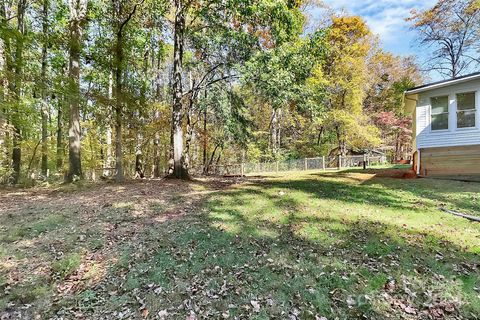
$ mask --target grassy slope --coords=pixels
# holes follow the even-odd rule
[[[200,318],[302,318],[371,318],[382,319],[453,318],[475,319],[480,313],[480,259],[480,225],[440,212],[439,206],[480,215],[480,184],[426,179],[406,180],[383,178],[357,172],[330,173],[310,172],[295,172],[259,179],[251,178],[245,183],[224,191],[208,193],[218,187],[203,183],[184,184],[171,196],[165,198],[132,192],[117,199],[111,199],[109,206],[92,205],[96,210],[87,218],[71,219],[71,208],[58,201],[50,201],[31,208],[50,213],[32,218],[27,205],[16,221],[10,220],[0,231],[1,255],[10,262],[3,265],[3,289],[8,288],[1,300],[5,308],[10,302],[9,312],[28,314],[46,312],[72,318],[82,315],[91,318],[119,317],[182,318],[194,313]],[[30,252],[40,256],[33,261],[41,270],[13,284],[14,273],[29,270],[25,256]],[[52,242],[64,251],[60,257],[52,256]],[[34,304],[26,311],[19,311],[22,303]],[[169,186],[153,186],[160,193]],[[172,214],[177,218],[161,219]],[[197,204],[188,199],[196,197]],[[187,214],[177,217],[178,212]]]

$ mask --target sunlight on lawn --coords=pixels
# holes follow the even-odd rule
[[[374,178],[375,175],[343,172],[339,173],[320,173],[297,172],[288,174],[270,174],[267,179],[240,186],[214,198],[209,203],[209,218],[216,227],[230,234],[257,237],[268,234],[276,247],[286,249],[279,255],[284,259],[299,241],[306,252],[297,252],[298,256],[290,258],[288,263],[303,271],[296,275],[309,278],[318,273],[325,274],[325,269],[338,274],[346,283],[340,286],[342,293],[338,292],[341,301],[351,301],[346,306],[366,315],[387,315],[390,311],[385,302],[395,304],[405,311],[418,315],[422,305],[429,305],[430,311],[439,306],[455,305],[467,314],[478,314],[480,302],[478,291],[478,256],[470,253],[480,253],[480,225],[443,213],[437,208],[441,205],[457,206],[462,203],[461,209],[478,214],[478,203],[471,203],[478,191],[478,185],[453,182],[448,183],[431,180],[401,180],[385,178]],[[401,294],[385,291],[385,286],[389,281],[400,282],[406,291]],[[458,272],[463,258],[473,263],[471,271]],[[358,298],[363,296],[363,302],[349,300],[349,294]],[[317,252],[312,254],[317,262],[312,264],[308,252]],[[326,304],[336,303],[330,297],[324,297]],[[341,308],[333,314],[350,314]],[[315,308],[326,309],[326,305],[320,304]],[[279,256],[273,255],[272,260],[277,261]],[[314,269],[307,272],[309,264]]]
[[[81,191],[83,201],[77,207],[66,205],[59,199],[35,204],[37,211],[28,203],[6,217],[7,225],[0,230],[1,252],[0,284],[6,294],[0,296],[0,308],[15,311],[31,318],[38,314],[68,318],[141,318],[146,312],[167,319],[184,319],[193,313],[199,318],[246,318],[251,319],[286,318],[313,319],[321,317],[346,319],[357,318],[389,319],[447,318],[473,318],[480,313],[480,276],[479,271],[480,225],[439,211],[440,206],[480,215],[478,202],[479,184],[423,179],[408,180],[381,178],[372,173],[342,171],[326,173],[310,171],[254,177],[227,188],[218,181],[198,181],[190,183],[150,182],[130,186],[120,198],[112,196],[109,190]]]
[[[479,227],[475,224],[440,211],[439,207],[444,205],[455,206],[464,201],[461,207],[453,209],[466,211],[473,214],[480,214],[480,205],[475,198],[477,191],[480,192],[480,185],[473,183],[469,184],[449,181],[447,190],[444,182],[433,180],[406,180],[382,178],[372,180],[375,175],[354,173],[326,174],[297,172],[292,174],[278,175],[270,175],[268,180],[243,186],[231,191],[222,198],[222,207],[213,210],[213,217],[218,218],[216,214],[231,217],[220,223],[233,227],[239,222],[235,215],[241,215],[240,219],[251,222],[264,221],[289,223],[294,218],[311,231],[305,234],[316,237],[319,230],[312,227],[323,221],[309,222],[312,217],[328,218],[329,224],[361,221],[380,222],[385,226],[390,237],[399,233],[407,238],[412,237],[417,233],[424,233],[449,241],[472,252],[479,252],[480,248]],[[427,185],[439,189],[437,194],[434,190],[426,189]],[[465,190],[456,190],[457,186]],[[301,230],[303,226],[296,226]],[[430,197],[434,193],[434,198]]]

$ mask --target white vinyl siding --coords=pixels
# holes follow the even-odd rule
[[[479,103],[480,99],[480,79],[470,81],[424,92],[419,94],[416,112],[416,143],[417,149],[422,148],[450,146],[475,145],[480,143],[480,107]],[[469,109],[468,113],[474,112],[474,126],[470,127],[458,127],[459,116],[458,112],[462,113],[462,110],[457,110],[457,94],[471,93],[475,93],[475,109]],[[448,128],[439,130],[432,129],[432,106],[431,99],[437,97],[443,96],[448,96]],[[470,115],[470,123],[473,116]],[[433,115],[435,118],[435,111]]]

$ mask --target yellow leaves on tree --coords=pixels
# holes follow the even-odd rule
[[[381,144],[380,133],[377,127],[369,123],[369,118],[363,114],[353,114],[345,110],[336,109],[329,112],[325,120],[325,124],[329,126],[337,129],[337,133],[339,136],[339,142],[348,141],[348,147],[354,149],[359,150],[370,149],[376,147]]]
[[[359,16],[343,16],[339,17],[333,16],[327,35],[327,40],[330,45],[330,51],[323,73],[328,82],[328,106],[324,124],[335,129],[337,134],[338,148],[342,154],[346,152],[347,148],[363,149],[377,146],[380,142],[378,130],[373,126],[368,124],[367,118],[363,114],[363,101],[365,97],[368,71],[367,66],[367,59],[375,42],[375,38],[364,21]]]

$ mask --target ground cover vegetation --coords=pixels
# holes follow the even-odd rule
[[[21,318],[116,318],[180,319],[233,318],[265,319],[273,317],[296,319],[357,319],[476,319],[480,313],[480,275],[479,271],[480,225],[441,211],[441,206],[480,216],[479,183],[423,179],[406,180],[382,177],[382,168],[367,173],[352,171],[326,173],[317,171],[288,173],[234,180],[205,179],[192,182],[176,182],[172,180],[133,182],[125,185],[105,184],[88,185],[81,188],[37,189],[5,193],[0,198],[1,229],[0,308],[4,317]]]

